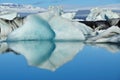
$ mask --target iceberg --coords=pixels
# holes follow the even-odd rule
[[[28,16],[25,20],[26,20],[24,24],[22,24],[24,25],[20,27],[9,34],[7,38],[7,41],[11,41],[24,40],[49,40],[54,39],[55,35],[54,31],[53,31],[48,23],[44,20],[38,16],[36,15],[32,15]]]
[[[116,43],[120,42],[120,28],[117,26],[111,26],[111,27],[105,30],[103,30],[97,31],[97,35],[94,36],[90,38],[88,38],[86,42],[91,42],[93,43],[98,42],[96,43],[103,42],[111,42]]]
[[[85,37],[83,32],[82,29],[84,29],[84,25],[85,27],[84,23],[82,26],[81,24],[77,22],[73,22],[58,16],[54,16],[49,22],[51,26],[51,27],[54,31],[56,34],[55,40],[85,40]],[[81,27],[81,29],[78,28]],[[60,22],[59,24],[57,23]]]
[[[102,20],[106,20],[114,18],[120,18],[120,14],[118,13],[112,12],[112,11],[108,9],[95,8],[91,9],[90,14],[89,13],[86,19],[86,21],[93,21]]]
[[[17,17],[18,17],[18,16],[17,12],[5,11],[1,12],[0,13],[0,18],[3,19],[12,20]]]
[[[10,33],[16,29],[17,28],[19,27],[24,23],[20,22],[24,20],[19,17],[18,16],[17,12],[5,11],[1,12],[0,13],[0,41],[5,41],[9,33]]]
[[[57,8],[59,10],[56,10],[56,8],[52,7],[52,10],[48,10],[48,12],[39,13],[39,14],[28,15],[27,18],[24,19],[24,24],[20,27],[9,34],[7,39],[8,41],[12,40],[10,41],[21,40],[52,40],[50,39],[59,40],[85,40],[85,34],[89,34],[92,30],[87,26],[82,23],[77,22],[61,17],[61,14],[63,14],[61,9]]]
[[[120,19],[117,13],[115,13],[110,10],[100,9],[100,11],[97,10],[99,10],[98,8],[92,9],[90,14],[87,16],[88,21],[74,21],[73,17],[75,16],[75,13],[64,13],[61,7],[50,7],[48,10],[48,11],[41,13],[28,15],[27,17],[20,18],[22,17],[16,17],[12,20],[2,19],[0,19],[0,23],[1,33],[0,35],[1,41],[5,41],[5,40],[9,41],[28,40],[66,40],[75,40],[91,42],[93,41],[96,42],[105,42],[109,41],[112,42],[119,42],[119,37],[120,23]],[[65,14],[67,17],[69,18],[65,18]],[[116,19],[111,19],[114,17]],[[90,19],[94,21],[89,21]],[[95,17],[93,16],[94,14],[95,16]],[[115,37],[116,35],[117,39]],[[98,20],[100,21],[95,21]],[[114,37],[113,35],[114,32]],[[114,27],[115,26],[117,27]]]
[[[0,19],[0,41],[2,41],[6,40],[7,36],[11,31],[12,33],[12,28],[8,26],[11,26],[5,22],[5,21]]]
[[[120,28],[120,18],[116,18],[114,19],[109,19],[108,21],[111,26],[119,26]]]

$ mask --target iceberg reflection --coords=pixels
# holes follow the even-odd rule
[[[97,43],[93,44],[95,43],[92,44],[88,43],[90,44],[86,43],[89,45],[102,48],[106,49],[111,52],[114,53],[119,52],[120,50],[120,44],[118,43],[119,44],[115,43]]]
[[[0,42],[0,53],[3,53],[8,51],[8,44],[6,42],[2,42],[1,44]]]
[[[71,42],[73,43],[69,42],[56,42],[56,43],[49,41],[25,41],[21,42],[13,42],[8,43],[10,49],[18,53],[19,53],[24,56],[27,60],[29,65],[38,67],[39,68],[47,69],[53,71],[54,71],[61,66],[74,58],[75,56],[79,51],[80,49],[81,51],[84,45],[82,44],[84,43],[78,42],[73,42],[75,43]]]
[[[12,51],[12,52],[20,54],[24,56],[30,66],[34,66],[40,68],[49,70],[54,71],[60,67],[61,66],[73,59],[83,48],[85,44],[92,46],[98,47],[102,48],[101,47],[106,49],[112,52],[115,52],[120,51],[120,45],[116,44],[107,44],[109,43],[103,44],[91,44],[80,42],[62,42],[58,41],[60,42],[44,41],[21,41],[17,42],[8,42],[8,43],[6,42],[0,43],[1,47],[0,45],[0,53],[8,52]]]

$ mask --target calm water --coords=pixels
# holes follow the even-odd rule
[[[60,42],[42,41],[24,41],[20,42],[11,42],[7,43],[5,42],[1,43],[0,48],[0,80],[120,80],[120,45],[116,44],[87,44],[80,42]]]

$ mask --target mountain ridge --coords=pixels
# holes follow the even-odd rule
[[[13,3],[0,3],[0,11],[9,11],[22,12],[34,12],[32,13],[36,12],[34,13],[38,12],[45,11],[47,10],[45,8],[37,7],[30,5],[21,4]]]

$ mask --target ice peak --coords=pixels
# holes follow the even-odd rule
[[[90,14],[88,15],[86,19],[87,21],[91,21],[104,20],[115,18],[120,18],[119,14],[115,12],[113,12],[113,11],[109,9],[99,8],[94,8],[90,10]]]
[[[60,15],[63,14],[63,10],[62,6],[49,6],[48,10],[50,10],[48,11],[56,15]]]

